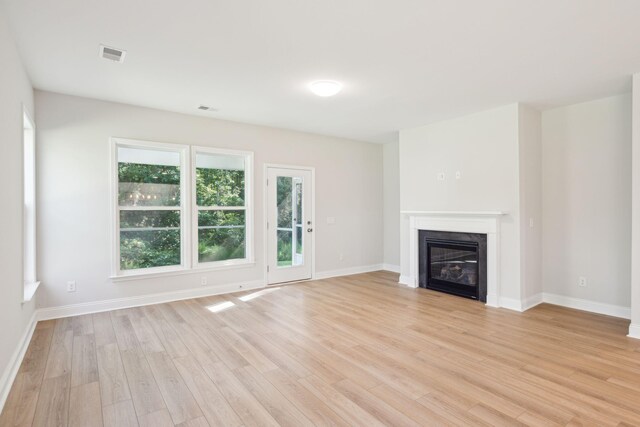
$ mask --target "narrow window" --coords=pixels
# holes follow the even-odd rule
[[[27,301],[31,300],[38,286],[36,266],[36,169],[35,140],[35,127],[33,122],[25,110],[23,114],[23,192],[24,203],[23,210],[23,239],[24,295],[23,300]]]
[[[194,223],[198,225],[194,237],[194,264],[223,265],[251,261],[251,241],[250,176],[252,157],[250,153],[227,150],[221,150],[199,147],[194,149],[193,162],[195,167],[194,174]]]
[[[115,150],[117,162],[117,206],[116,211],[117,231],[117,272],[121,274],[134,273],[141,270],[146,272],[172,270],[185,266],[185,214],[185,151],[184,147],[153,143],[125,143],[116,143]]]

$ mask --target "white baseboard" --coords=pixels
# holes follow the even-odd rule
[[[554,294],[546,293],[540,293],[522,300],[503,297],[499,298],[500,307],[522,312],[530,309],[544,302],[545,303],[601,314],[628,319],[630,318],[630,308],[618,306],[581,299]]]
[[[400,273],[400,266],[398,265],[382,263],[382,269],[386,271],[388,271],[396,273]]]
[[[416,281],[413,277],[408,276],[400,275],[399,279],[399,283],[410,287],[414,288],[418,287]]]
[[[197,288],[185,290],[147,295],[91,302],[55,307],[45,308],[38,310],[37,320],[54,319],[126,308],[163,303],[173,301],[223,294],[245,290],[262,288],[266,285],[263,280],[253,281]],[[316,273],[315,280],[348,275],[364,273],[382,270],[382,264],[356,267]]]
[[[640,339],[640,324],[630,324],[629,328],[629,332],[628,337],[638,339]]]
[[[37,310],[35,310],[23,335],[7,366],[0,379],[0,412],[2,412],[12,386],[27,350],[37,323]]]
[[[544,302],[543,298],[545,294],[541,293],[538,293],[523,300],[522,305],[522,311],[525,311],[530,309]]]
[[[486,301],[485,305],[489,307],[499,308],[500,307],[499,302],[499,298],[494,294],[487,294],[486,297]]]
[[[216,295],[246,290],[262,288],[266,285],[262,279],[253,281],[236,283],[214,286],[202,287],[185,290],[122,298],[83,303],[39,309],[37,313],[37,320],[47,320],[113,310],[168,302],[173,301]],[[363,273],[382,270],[382,264],[356,267],[317,273],[314,279],[319,279]]]
[[[39,309],[37,319],[42,320],[54,319],[126,308],[163,303],[180,300],[209,296],[254,289],[262,288],[266,285],[263,280],[256,280],[245,282],[196,288],[185,290],[130,297],[84,303]]]
[[[547,293],[543,293],[543,302],[566,307],[585,311],[617,317],[626,319],[630,319],[631,315],[631,310],[629,307],[625,307],[608,304],[582,299]]]
[[[312,280],[318,280],[330,278],[335,277],[366,273],[376,271],[383,270],[383,264],[373,264],[375,265],[353,267],[335,270],[326,271],[320,272],[316,272],[315,276]]]
[[[517,299],[504,297],[500,297],[499,300],[499,307],[504,308],[520,312],[524,311],[523,310],[523,306],[522,301],[521,301]]]

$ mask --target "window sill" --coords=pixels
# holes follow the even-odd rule
[[[24,304],[30,302],[33,298],[36,292],[39,287],[41,282],[37,281],[32,283],[25,284],[24,288],[23,299],[22,303]]]
[[[235,269],[250,268],[256,265],[254,260],[221,265],[203,265],[191,268],[185,268],[179,267],[173,270],[169,270],[152,272],[140,272],[118,275],[113,275],[109,278],[114,282],[118,282],[164,277],[176,276],[194,274],[200,274],[208,272],[222,271],[226,270]]]

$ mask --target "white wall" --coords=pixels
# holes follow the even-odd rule
[[[397,142],[388,143],[383,145],[383,216],[384,220],[383,259],[386,268],[393,269],[399,269],[400,261],[400,194],[399,157],[399,143]]]
[[[23,204],[22,183],[22,163],[23,106],[33,115],[33,92],[28,78],[22,64],[11,35],[2,3],[0,3],[0,153],[2,160],[0,171],[0,199],[2,203],[0,214],[0,271],[2,275],[0,282],[0,374],[0,409],[4,402],[4,387],[11,368],[12,358],[20,345],[34,311],[35,299],[23,305],[23,263],[22,208]]]
[[[543,165],[543,280],[545,292],[617,306],[629,307],[630,290],[631,204],[631,96],[626,94],[545,111],[542,115]],[[588,287],[578,287],[579,276],[587,277]]]
[[[640,339],[640,73],[633,75],[632,108],[632,222],[631,273],[631,324],[629,330],[629,335]]]
[[[535,109],[519,104],[519,143],[520,215],[521,271],[522,297],[527,307],[541,301],[543,289],[542,276],[542,156],[541,133],[541,113]]]
[[[126,105],[37,91],[36,96],[39,151],[40,272],[44,284],[43,305],[48,307],[189,289],[199,287],[201,273],[186,275],[112,283],[109,279],[110,252],[109,187],[109,137],[116,136],[137,139],[249,150],[255,152],[255,235],[257,263],[254,267],[228,270],[205,274],[212,285],[262,280],[264,268],[263,239],[263,164],[268,163],[314,166],[316,170],[316,271],[320,273],[382,264],[382,146],[372,144],[153,110]],[[77,281],[77,293],[66,293],[66,283],[69,279]],[[336,224],[328,225],[326,219],[329,215],[336,218]]]
[[[520,271],[519,164],[518,129],[519,111],[517,103],[459,118],[401,131],[399,152],[400,168],[400,205],[402,211],[501,211],[508,212],[501,219],[501,257],[500,262],[501,296],[520,301]],[[401,219],[401,272],[403,276],[409,274],[408,239],[408,219],[404,214]],[[437,175],[440,171],[446,174],[446,181],[437,181]],[[460,181],[455,179],[456,170],[462,173]]]

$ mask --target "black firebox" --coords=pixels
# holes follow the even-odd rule
[[[419,230],[419,283],[420,287],[448,293],[486,302],[487,277],[486,270],[486,234],[465,233]]]

